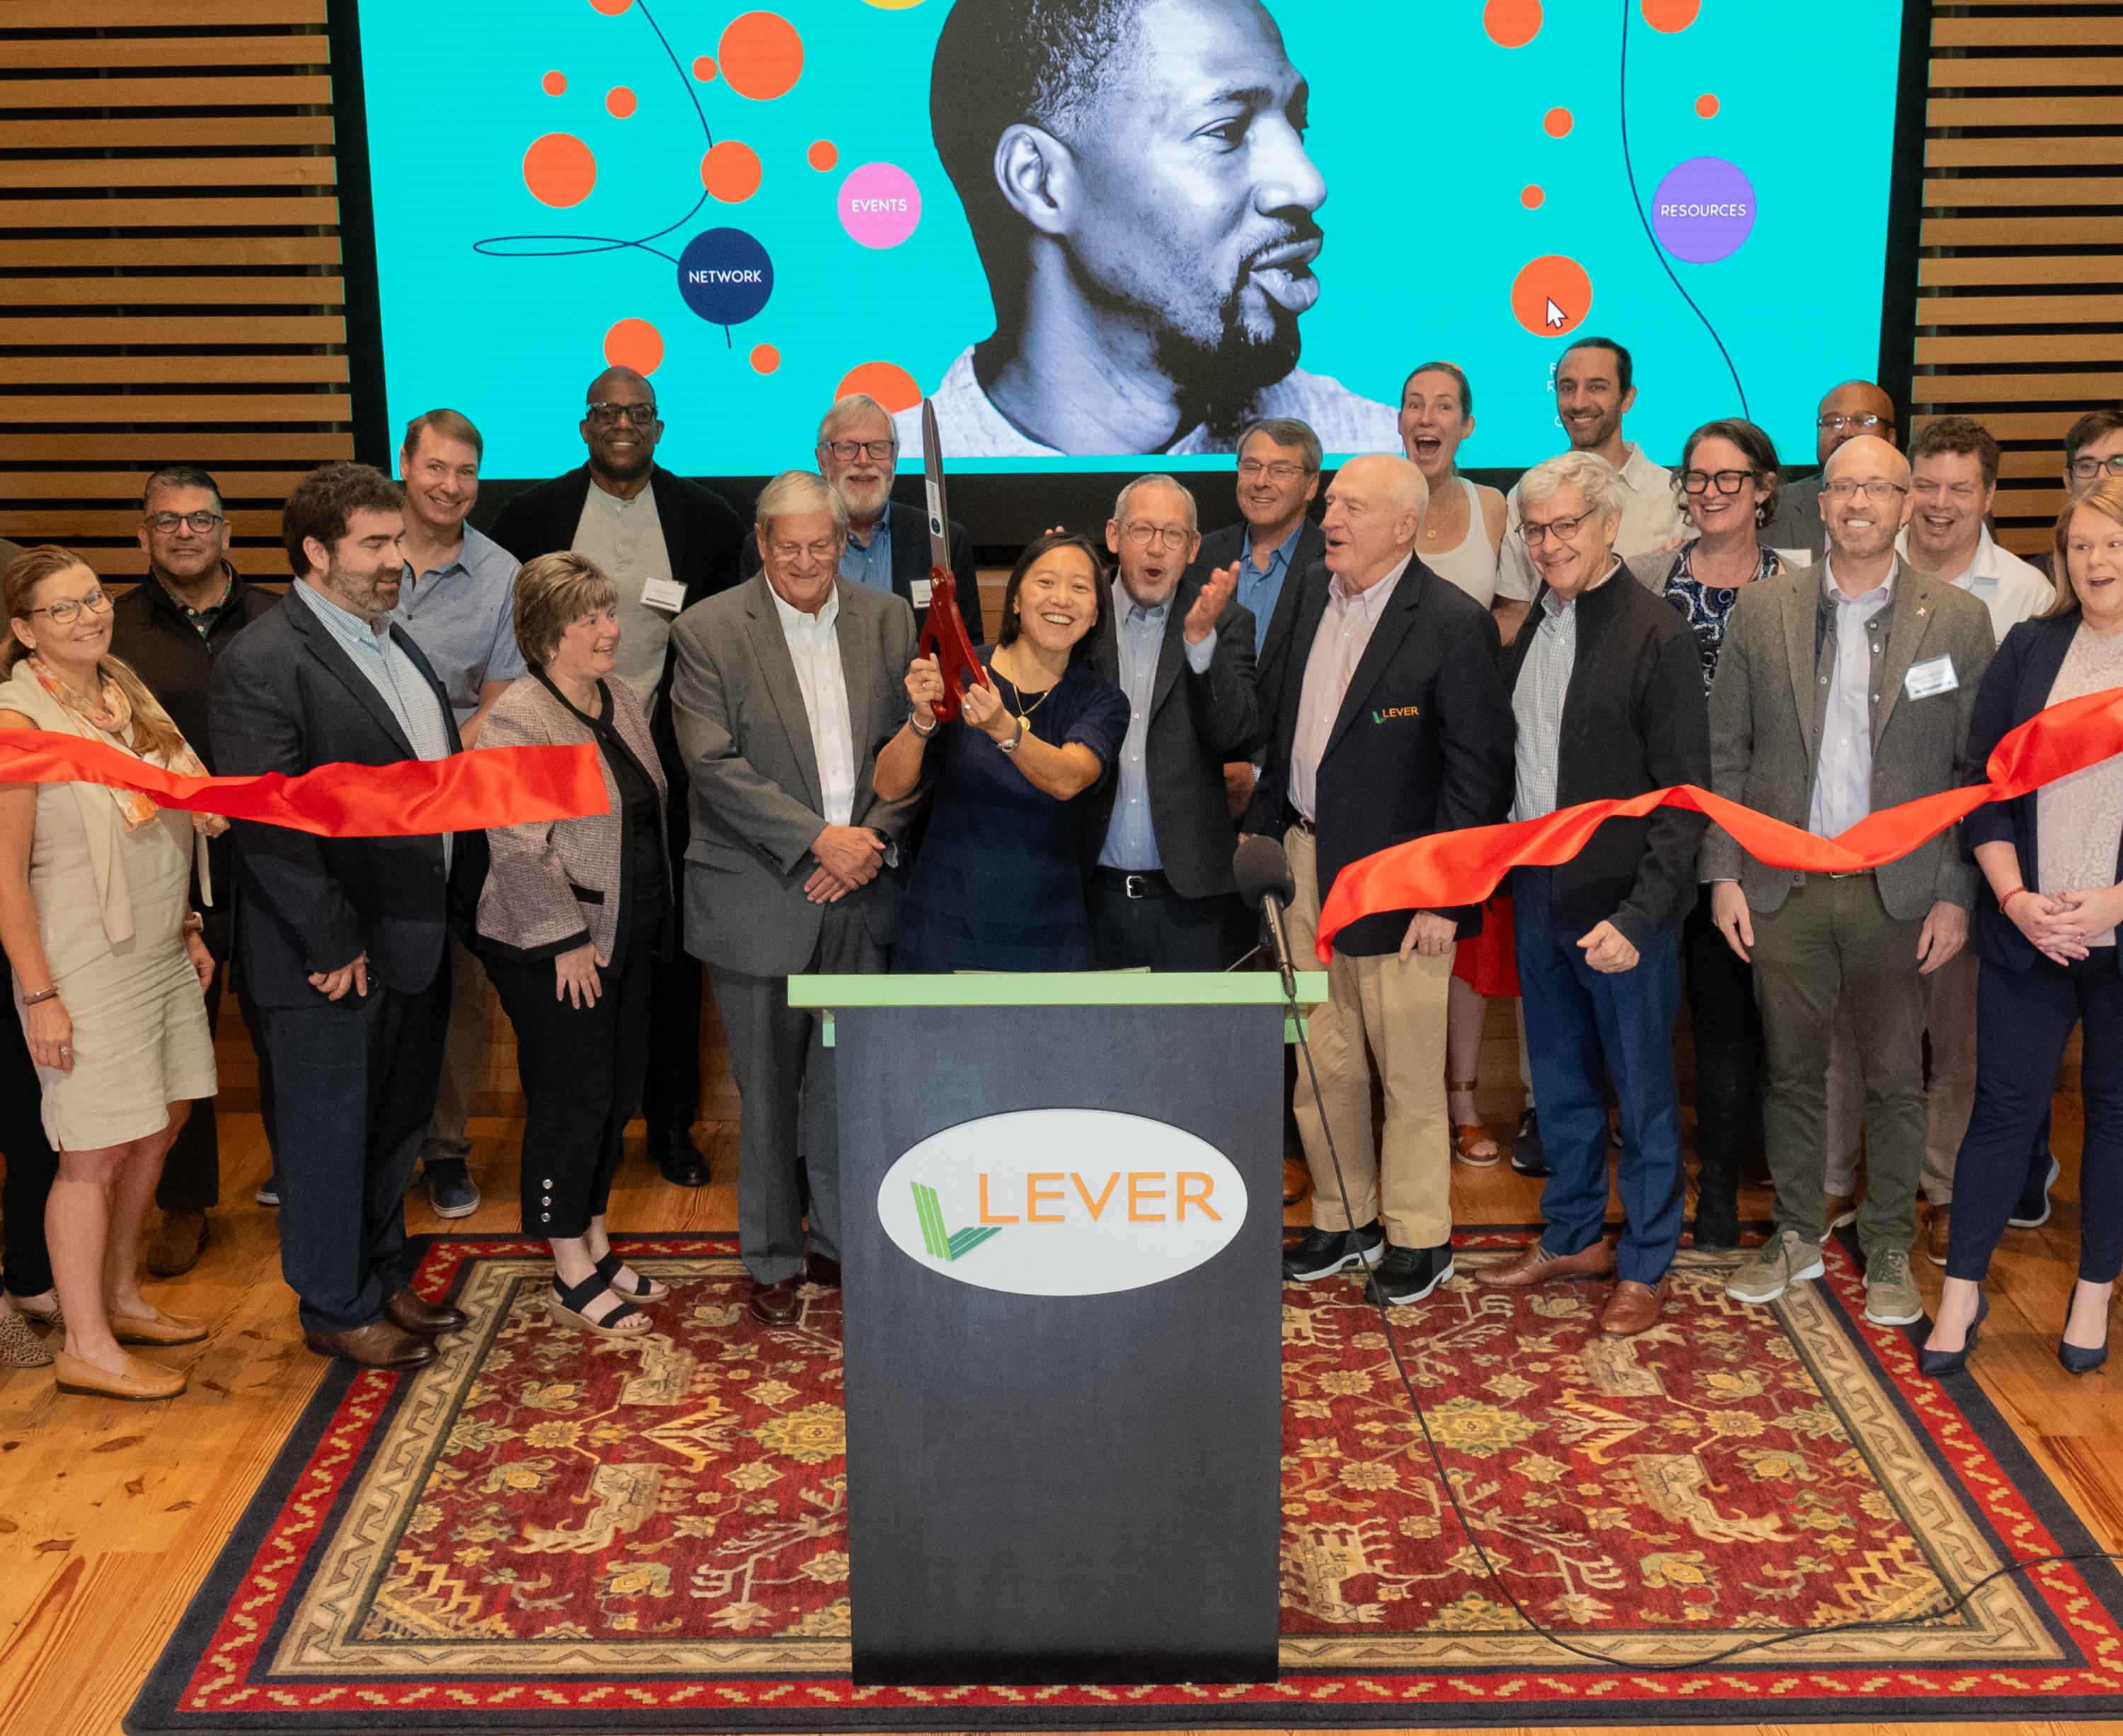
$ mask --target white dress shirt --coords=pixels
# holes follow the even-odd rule
[[[856,767],[851,718],[837,633],[838,599],[837,589],[815,617],[796,609],[772,591],[778,617],[798,679],[819,774],[822,813],[827,823],[844,826],[851,823],[855,791]]]
[[[1832,838],[1872,812],[1872,716],[1887,639],[1886,626],[1877,619],[1892,600],[1893,570],[1880,584],[1853,599],[1835,583],[1831,556],[1824,559],[1821,570],[1825,596],[1833,610],[1834,632],[1816,664],[1816,678],[1830,684],[1820,743],[1807,829],[1816,835]]]
[[[1619,473],[1625,486],[1625,503],[1612,551],[1624,561],[1660,550],[1671,542],[1695,534],[1677,499],[1671,472],[1646,457],[1636,443],[1624,442],[1625,457]],[[1530,603],[1539,589],[1521,530],[1519,489],[1515,486],[1507,496],[1507,525],[1500,558],[1494,595],[1499,598]]]
[[[1327,605],[1312,642],[1305,671],[1300,712],[1293,740],[1289,795],[1291,805],[1308,820],[1317,821],[1317,780],[1319,764],[1354,674],[1385,607],[1413,557],[1412,552],[1380,580],[1360,594],[1351,590],[1339,574],[1330,578]]]
[[[1997,545],[1987,525],[1981,526],[1975,551],[1967,567],[1957,575],[1935,573],[1937,577],[1976,596],[1990,612],[1995,640],[2001,644],[2011,627],[2047,608],[2055,595],[2049,580],[2028,562]],[[1913,566],[1923,569],[1922,558],[1910,549],[1907,527],[1897,537],[1896,551]]]

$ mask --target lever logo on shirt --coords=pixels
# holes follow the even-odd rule
[[[1244,1220],[1248,1199],[1244,1182],[1226,1157],[1197,1136],[1155,1119],[1112,1111],[1067,1109],[1007,1112],[949,1128],[917,1143],[889,1168],[876,1195],[881,1227],[905,1255],[940,1275],[980,1288],[1024,1295],[1063,1296],[1108,1293],[1156,1284],[1203,1264],[1230,1244]]]
[[[1373,710],[1371,716],[1375,724],[1382,724],[1398,720],[1417,718],[1421,716],[1419,707],[1412,705]]]

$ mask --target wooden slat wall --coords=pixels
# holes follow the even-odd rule
[[[354,455],[324,0],[0,0],[0,535],[25,543],[55,539],[81,548],[104,575],[123,578],[143,570],[135,536],[142,477],[161,462],[204,463],[223,484],[241,570],[276,579],[287,573],[277,542],[279,503],[302,472],[323,460]]]
[[[1933,19],[1914,391],[1915,420],[1954,412],[1979,418],[2006,447],[1996,510],[2000,541],[2022,551],[2046,547],[2061,501],[2061,434],[2084,409],[2123,400],[2123,5],[2096,0],[1985,0],[1983,4],[1939,3]]]

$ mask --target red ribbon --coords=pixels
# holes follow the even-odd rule
[[[1963,786],[1872,813],[1832,839],[1823,838],[1692,785],[1670,786],[1634,797],[1577,804],[1536,819],[1436,833],[1374,853],[1346,866],[1337,877],[1321,911],[1316,950],[1321,961],[1329,960],[1334,935],[1352,922],[1383,912],[1472,906],[1484,900],[1513,866],[1557,865],[1577,856],[1603,820],[1617,817],[1641,817],[1663,805],[1703,813],[1724,828],[1757,861],[1776,869],[1840,872],[1875,868],[1907,855],[1983,805],[2023,796],[2061,777],[2123,753],[2123,689],[2111,689],[2051,706],[2003,737],[1986,762],[1987,784]]]
[[[484,829],[532,821],[579,818],[608,811],[607,796],[594,744],[508,747],[380,765],[334,762],[296,776],[185,777],[172,773],[106,744],[46,731],[0,731],[0,781],[40,783],[84,781],[138,791],[165,807],[269,823],[325,837],[403,837]]]

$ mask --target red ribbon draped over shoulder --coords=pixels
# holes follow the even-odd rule
[[[1469,906],[1483,902],[1514,866],[1554,866],[1575,857],[1601,822],[1615,817],[1640,817],[1662,805],[1701,812],[1727,830],[1750,855],[1769,866],[1807,871],[1849,871],[1877,867],[1906,855],[1988,802],[2011,800],[2123,752],[2123,689],[2111,689],[2051,706],[2006,735],[1989,758],[1985,784],[1964,786],[1872,813],[1833,839],[1825,839],[1692,785],[1670,786],[1634,797],[1574,805],[1536,819],[1439,833],[1388,848],[1351,863],[1338,875],[1322,908],[1316,950],[1323,963],[1331,957],[1333,937],[1348,923],[1381,912]]]
[[[50,731],[0,731],[0,782],[92,782],[139,791],[164,807],[263,823],[326,837],[400,837],[478,830],[534,821],[579,818],[607,812],[607,795],[593,744],[507,747],[457,753],[438,761],[413,760],[381,765],[333,762],[296,776],[184,777],[170,772],[106,744]]]

